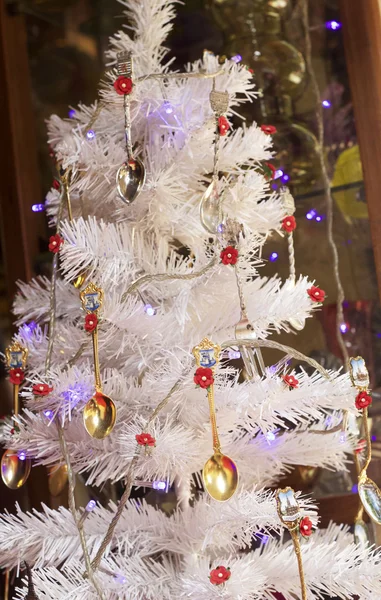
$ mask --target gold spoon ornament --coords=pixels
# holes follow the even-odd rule
[[[364,462],[358,475],[358,493],[363,506],[370,518],[377,523],[381,525],[381,492],[376,483],[367,477],[367,469],[371,461],[372,456],[370,432],[368,421],[368,410],[367,406],[371,403],[371,397],[369,393],[369,374],[364,359],[358,355],[358,357],[349,359],[349,372],[353,386],[357,388],[358,392],[356,399],[356,405],[361,407],[363,403],[362,414],[362,420],[366,443],[366,457]]]
[[[300,534],[300,527],[302,516],[299,505],[295,497],[295,493],[293,489],[287,486],[285,489],[278,489],[276,492],[277,509],[279,517],[283,525],[289,530],[293,543],[295,553],[297,557],[298,566],[300,581],[302,596],[302,600],[307,600],[307,590],[304,573],[301,551],[299,536]]]
[[[95,394],[87,403],[84,408],[83,417],[85,427],[90,436],[97,439],[103,439],[110,434],[115,424],[116,416],[116,408],[113,400],[103,393],[100,372],[98,341],[98,311],[102,307],[104,294],[103,290],[90,282],[80,294],[82,305],[87,314],[86,319],[85,328],[92,333],[94,366],[95,378]]]
[[[233,460],[222,453],[217,429],[214,396],[214,383],[212,378],[212,382],[207,388],[211,424],[213,440],[213,454],[210,459],[206,462],[202,472],[204,485],[206,490],[213,499],[223,502],[229,500],[236,491],[238,483],[238,474],[237,467]],[[215,368],[219,361],[219,356],[221,348],[205,337],[200,344],[192,350],[198,368],[194,378],[200,377],[200,386],[205,387],[201,379],[205,376],[203,369],[208,369],[209,375],[214,373]]]
[[[130,95],[133,83],[133,62],[131,52],[121,52],[117,54],[117,69],[119,78],[125,78],[126,83],[120,85],[127,85],[127,79],[130,87],[129,91],[123,94],[124,98],[125,135],[127,160],[117,171],[116,180],[118,195],[125,204],[131,204],[139,194],[145,182],[146,173],[144,164],[140,159],[133,156],[131,136],[131,124]]]
[[[1,460],[1,476],[4,483],[7,487],[14,490],[18,489],[24,485],[28,478],[31,470],[31,460],[27,458],[25,452],[21,451],[17,452],[11,449],[7,449],[4,453]],[[13,411],[15,418],[19,413],[19,385],[23,382],[24,376],[23,370],[25,369],[28,352],[29,351],[17,342],[6,348],[6,362],[13,387]]]

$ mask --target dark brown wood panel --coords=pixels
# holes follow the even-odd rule
[[[340,0],[340,5],[347,63],[347,67],[349,74],[355,115],[356,127],[363,167],[366,196],[369,210],[370,223],[380,298],[381,298],[381,4],[380,0]]]

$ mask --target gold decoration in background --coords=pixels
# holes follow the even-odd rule
[[[4,483],[7,487],[14,490],[18,489],[24,485],[28,478],[31,470],[31,460],[27,458],[25,452],[18,452],[8,448],[4,453],[1,460],[1,476]],[[25,369],[28,353],[28,349],[16,342],[7,348],[5,352],[7,369]],[[19,413],[19,384],[13,384],[13,414],[15,418]]]
[[[299,525],[302,517],[299,505],[295,497],[295,493],[293,489],[289,487],[282,489],[278,489],[276,492],[277,509],[279,517],[284,526],[289,530],[293,543],[295,553],[297,557],[298,566],[300,581],[302,596],[302,600],[307,600],[307,590],[304,573],[299,536]]]
[[[221,449],[217,427],[214,398],[214,382],[207,389],[213,440],[213,455],[206,463],[203,469],[203,481],[206,490],[212,498],[218,501],[225,501],[230,499],[236,491],[238,483],[238,472],[234,461],[227,456],[221,453]],[[192,352],[195,358],[197,366],[211,369],[214,375],[215,368],[219,361],[219,356],[221,348],[205,337],[198,346],[194,347]]]
[[[56,465],[48,469],[48,473],[49,477],[48,482],[49,491],[52,496],[55,497],[59,496],[65,488],[67,484],[68,480],[68,476],[67,465],[65,464],[63,465]]]
[[[116,416],[116,408],[112,399],[103,393],[100,372],[98,338],[98,325],[92,331],[93,352],[95,379],[95,394],[87,403],[84,408],[83,417],[85,427],[90,436],[101,440],[110,434],[115,424]],[[88,315],[94,315],[94,318],[98,319],[98,311],[102,307],[104,294],[103,290],[90,282],[85,289],[80,294],[82,305]]]

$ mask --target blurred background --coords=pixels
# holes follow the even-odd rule
[[[106,0],[4,0],[1,9],[0,119],[3,143],[0,191],[0,352],[9,344],[13,331],[10,310],[18,279],[27,280],[37,274],[49,274],[51,258],[47,250],[49,231],[44,212],[44,198],[56,174],[46,141],[45,120],[52,112],[70,119],[78,102],[91,103],[96,99],[98,82],[105,68],[104,53],[110,36],[125,23],[120,2]],[[200,57],[205,49],[250,67],[261,96],[254,104],[244,106],[244,119],[277,127],[274,141],[276,176],[272,185],[275,190],[287,184],[295,198],[297,226],[294,236],[297,274],[308,274],[329,295],[323,307],[297,336],[282,333],[277,339],[319,360],[326,368],[338,368],[343,362],[335,331],[337,291],[327,233],[327,211],[319,160],[315,98],[305,58],[306,46],[299,1],[291,0],[191,0],[177,6],[178,13],[168,45],[172,56],[176,56],[175,68]],[[334,201],[334,235],[340,258],[340,274],[345,292],[344,317],[340,332],[350,355],[363,355],[371,374],[374,397],[371,413],[374,460],[368,475],[380,484],[381,430],[381,352],[381,315],[377,274],[381,272],[381,224],[378,219],[381,118],[377,119],[381,98],[378,79],[381,72],[381,54],[377,37],[381,20],[378,0],[370,0],[365,4],[335,0],[310,0],[308,32],[312,47],[312,65],[318,82],[324,126],[324,149]],[[330,520],[352,524],[358,507],[354,471],[349,463],[349,471],[338,476],[314,468],[296,467],[286,481],[292,486],[312,492],[319,498],[323,526]],[[13,510],[16,500],[25,508],[38,507],[42,501],[53,507],[67,503],[65,486],[57,495],[60,485],[42,468],[35,468],[25,487],[15,493],[1,485],[1,509]],[[287,241],[275,234],[265,246],[263,275],[289,276]],[[160,496],[160,491],[134,490],[170,512],[174,505],[174,494]],[[11,413],[11,393],[1,364],[0,414]],[[102,502],[108,497],[118,498],[119,486],[92,491]],[[265,353],[268,365],[280,358]],[[78,489],[78,502],[86,501],[85,493]]]

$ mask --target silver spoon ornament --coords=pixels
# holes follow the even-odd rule
[[[213,441],[213,454],[205,464],[202,473],[204,485],[206,490],[211,497],[216,500],[222,502],[229,500],[234,494],[238,485],[238,472],[237,467],[233,460],[221,452],[219,437],[217,428],[214,398],[214,384],[211,384],[207,389]],[[218,362],[221,348],[205,337],[200,344],[193,349],[193,354],[196,360],[197,367],[211,368],[213,372]]]
[[[363,506],[370,518],[377,523],[381,525],[381,492],[376,483],[367,476],[367,469],[371,461],[372,455],[370,433],[368,421],[368,407],[362,409],[362,419],[366,442],[366,457],[358,476],[358,493]],[[364,359],[358,355],[358,357],[349,359],[349,372],[353,386],[360,392],[369,393],[369,383],[370,385],[369,374]]]
[[[130,93],[124,93],[124,116],[125,136],[127,160],[123,164],[118,170],[116,176],[117,193],[120,199],[127,205],[131,204],[139,194],[144,185],[146,176],[146,172],[144,164],[140,159],[133,156],[131,136],[131,121],[130,98]],[[118,76],[124,76],[132,80],[133,78],[133,61],[131,52],[124,51],[117,54],[117,68]]]
[[[133,202],[140,192],[145,182],[146,174],[144,165],[140,159],[137,158],[131,159],[126,162],[118,169],[116,177],[117,191],[120,198],[127,205]]]
[[[8,488],[14,490],[18,489],[24,485],[28,478],[31,470],[31,460],[27,458],[25,452],[18,452],[12,449],[7,449],[4,453],[1,460],[1,476],[4,483]],[[9,369],[25,369],[28,352],[28,350],[16,342],[6,349],[6,362]],[[19,415],[19,384],[13,384],[13,408],[14,416]]]
[[[96,325],[92,332],[93,352],[95,379],[95,392],[93,396],[86,404],[83,411],[83,419],[85,428],[91,437],[98,439],[103,439],[110,434],[115,424],[116,418],[116,408],[112,399],[103,393],[100,372],[98,341],[98,328]],[[92,283],[89,283],[80,295],[83,307],[88,315],[94,315],[96,319],[98,311],[102,307],[104,294],[102,289],[96,286]]]
[[[218,186],[218,167],[220,143],[220,133],[218,123],[219,118],[227,112],[229,105],[229,96],[228,92],[218,91],[215,90],[215,79],[213,79],[213,88],[210,94],[210,104],[215,116],[215,128],[214,151],[213,171],[212,180],[201,198],[200,207],[200,218],[202,226],[211,234],[216,235],[219,227],[222,223],[223,219],[221,203],[221,199],[219,195]]]

